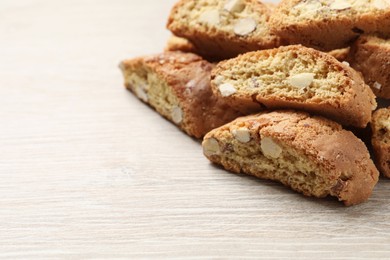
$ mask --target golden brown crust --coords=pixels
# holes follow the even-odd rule
[[[166,27],[177,36],[185,38],[191,41],[200,55],[210,60],[220,60],[237,56],[239,54],[255,50],[271,48],[281,45],[279,38],[271,33],[268,25],[268,21],[271,10],[262,3],[257,0],[242,0],[246,6],[243,12],[237,15],[224,10],[224,5],[226,1],[211,0],[201,0],[197,1],[191,0],[181,0],[173,7]],[[246,35],[240,36],[234,33],[232,21],[237,22],[239,18],[250,17],[256,21],[256,29],[252,32]],[[194,12],[203,12],[205,6],[219,12],[219,17],[225,21],[215,25],[207,26],[199,21],[200,14]],[[249,14],[243,15],[244,11]]]
[[[373,36],[362,36],[354,44],[351,51],[350,60],[351,66],[362,73],[366,82],[372,89],[376,96],[390,100],[390,39],[386,40]]]
[[[389,108],[385,108],[377,110],[373,115],[373,118],[371,123],[372,135],[372,144],[374,152],[376,164],[381,173],[386,177],[390,178],[390,106]]]
[[[203,143],[205,154],[212,162],[223,165],[227,169],[237,173],[245,173],[262,178],[276,180],[308,196],[323,197],[328,195],[335,196],[347,206],[357,204],[367,200],[378,180],[378,172],[370,158],[367,149],[362,141],[336,123],[320,117],[311,117],[308,113],[289,111],[275,111],[273,112],[265,112],[255,115],[239,118],[230,123],[212,131],[205,136]],[[280,174],[276,174],[270,170],[259,170],[265,164],[269,163],[268,167],[262,169],[274,169],[269,160],[264,160],[262,164],[256,161],[265,156],[263,149],[259,148],[264,138],[272,138],[283,150],[277,163],[278,167],[288,165],[285,160],[294,160],[293,165],[301,165]],[[251,141],[243,145],[253,152],[249,156],[253,158],[250,164],[245,161],[245,157],[239,157],[239,146],[230,130],[244,126],[250,131]],[[212,139],[217,141],[218,147],[211,152],[206,149]],[[299,175],[305,172],[309,173],[304,177],[304,183],[297,184],[299,179],[294,179],[295,175]],[[310,188],[317,180],[321,180],[314,190]],[[289,150],[289,156],[283,155],[285,150]],[[311,175],[317,176],[314,180]],[[297,158],[303,158],[300,162]],[[291,157],[294,154],[296,158]]]
[[[350,125],[358,127],[364,127],[370,122],[372,110],[376,107],[375,97],[371,90],[364,82],[361,75],[347,65],[324,53],[298,45],[292,45],[270,50],[258,51],[241,55],[236,58],[219,63],[212,73],[212,88],[215,95],[222,96],[216,79],[221,75],[227,83],[237,84],[238,80],[246,79],[246,85],[242,86],[243,90],[238,89],[236,93],[223,98],[232,106],[244,113],[248,114],[266,109],[287,108],[302,110],[319,114],[339,122],[344,125]],[[312,66],[308,65],[300,72],[315,72],[318,80],[322,80],[316,88],[310,87],[314,94],[294,93],[290,95],[291,89],[286,82],[287,75],[292,73],[290,67],[296,67],[296,61],[304,57],[308,57],[304,62],[315,62]],[[271,60],[278,56],[282,61],[278,60],[274,63],[280,63],[285,67],[277,68],[277,72],[273,71],[269,66],[259,69],[252,69],[260,61],[271,59],[270,64],[275,62]],[[271,81],[260,85],[256,83],[255,88],[247,85],[266,76],[273,80],[276,86],[271,89],[267,89]],[[321,96],[326,92],[321,90],[326,82],[335,93],[325,97]],[[336,83],[333,78],[337,76],[341,78]],[[280,73],[279,78],[274,78],[275,73]],[[277,87],[287,93],[277,92]],[[255,73],[249,81],[246,77]],[[321,68],[328,71],[320,74]],[[246,69],[250,72],[241,71],[241,67]],[[314,92],[318,89],[319,93]]]
[[[383,35],[390,35],[390,8],[384,9],[378,9],[374,4],[369,1],[359,1],[364,5],[353,4],[348,8],[337,10],[332,8],[333,1],[299,0],[282,0],[271,16],[270,20],[272,31],[290,44],[295,44],[299,43],[304,45],[325,51],[347,47],[360,35],[364,33],[379,33]]]
[[[139,98],[153,107],[161,114],[169,120],[174,122],[174,118],[170,114],[172,109],[176,107],[181,109],[182,120],[175,123],[188,134],[197,138],[201,138],[209,131],[236,118],[241,114],[231,108],[222,100],[212,95],[210,87],[210,73],[213,65],[194,54],[177,52],[167,52],[162,54],[149,56],[123,61],[121,67],[125,77],[125,87],[136,94]],[[129,80],[135,75],[144,79],[140,84],[148,85],[148,87],[143,89],[141,95],[138,95],[137,82]],[[158,96],[165,92],[165,96]],[[167,103],[162,103],[166,100],[170,101]],[[154,97],[153,93],[158,93]],[[145,93],[146,98],[142,98]]]

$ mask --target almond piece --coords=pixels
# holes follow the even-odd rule
[[[336,0],[330,5],[330,9],[335,10],[343,10],[351,8],[351,4],[348,2],[344,0]]]
[[[256,21],[252,18],[244,18],[239,20],[238,21],[234,27],[234,33],[237,35],[241,36],[245,36],[251,33],[256,30],[256,25],[257,27]]]
[[[379,90],[383,87],[382,86],[379,82],[375,82],[373,85],[373,89],[374,88],[378,90]]]
[[[212,10],[207,10],[200,15],[199,17],[199,21],[210,26],[217,26],[220,22],[220,15],[218,10],[216,9],[210,9]]]
[[[223,97],[227,97],[232,95],[238,91],[236,89],[232,84],[228,83],[224,83],[219,86],[219,90],[221,94]]]
[[[136,87],[134,91],[136,96],[140,99],[145,102],[148,102],[148,96],[146,92],[143,88],[139,87]]]
[[[386,0],[375,0],[372,2],[374,7],[378,9],[386,9],[390,7],[390,1]]]
[[[237,13],[243,11],[245,7],[245,5],[242,0],[228,0],[224,6],[224,10],[225,10],[232,13]]]
[[[287,80],[287,82],[292,86],[298,88],[306,88],[310,86],[314,79],[315,74],[313,73],[301,73],[296,75],[290,76]]]
[[[232,133],[235,138],[240,142],[243,143],[247,143],[251,140],[251,136],[248,128],[244,127],[240,128],[232,130]]]
[[[219,144],[217,140],[213,138],[209,138],[211,139],[206,139],[203,144],[203,151],[206,156],[210,156],[215,155],[220,153],[220,151]]]
[[[282,152],[283,151],[281,147],[275,143],[272,139],[268,137],[264,137],[261,141],[261,149],[263,153],[266,157],[270,157],[275,159],[279,157],[281,157],[280,156]]]
[[[315,0],[310,0],[312,1],[302,1],[293,7],[294,10],[299,12],[300,16],[304,16],[306,17],[312,15],[313,15],[317,12],[322,9],[322,5],[319,1]]]
[[[171,115],[172,119],[175,124],[180,124],[182,122],[183,118],[183,114],[182,110],[179,106],[175,106],[172,108]]]
[[[221,85],[224,81],[225,79],[223,76],[219,75],[217,76],[216,76],[214,81],[217,86]]]

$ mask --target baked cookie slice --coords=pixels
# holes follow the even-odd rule
[[[282,0],[271,16],[270,21],[273,32],[291,44],[300,44],[325,51],[347,47],[354,40],[360,35],[364,33],[378,33],[384,35],[390,35],[390,0]]]
[[[245,52],[262,49],[272,48],[280,45],[279,38],[270,33],[268,22],[271,11],[266,5],[257,0],[181,0],[173,8],[170,15],[167,26],[176,36],[182,37],[187,39],[193,43],[199,54],[209,59],[218,60],[234,57]]]
[[[347,206],[358,204],[367,200],[378,180],[379,173],[371,159],[365,144],[350,132],[342,129],[340,125],[327,119],[319,117],[313,117],[304,112],[284,111],[273,111],[239,118],[230,123],[212,131],[206,135],[202,144],[205,156],[212,162],[221,165],[226,169],[235,173],[245,173],[263,179],[278,181],[307,196],[311,196],[320,198],[328,196],[335,196]]]
[[[231,106],[246,114],[257,112],[266,109],[287,108],[303,110],[328,117],[345,125],[350,125],[358,127],[364,127],[370,122],[372,112],[376,107],[375,97],[371,90],[364,82],[361,76],[346,63],[341,63],[331,56],[316,50],[298,45],[292,45],[269,50],[265,50],[243,54],[236,58],[219,63],[213,71],[211,84],[214,94],[225,99]]]
[[[372,135],[372,144],[375,157],[376,165],[377,163],[378,168],[384,176],[390,178],[390,107],[388,108],[383,108],[376,111],[373,115],[373,119],[371,123]]]
[[[231,108],[221,99],[213,95],[210,86],[210,75],[213,65],[196,55],[188,53],[171,52],[161,54],[132,59],[124,61],[120,64],[124,77],[126,88],[135,94],[138,98],[152,107],[163,116],[175,124],[189,135],[198,138],[203,137],[207,132],[232,120],[240,115],[240,113]]]
[[[384,39],[374,36],[361,36],[355,43],[351,51],[350,60],[351,66],[362,73],[366,82],[371,88],[376,96],[381,98],[390,99],[390,39]]]

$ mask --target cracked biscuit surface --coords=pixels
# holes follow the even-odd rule
[[[241,114],[227,105],[223,100],[213,95],[210,86],[210,75],[213,65],[194,54],[177,52],[167,52],[162,54],[142,57],[123,61],[120,65],[124,76],[126,88],[135,94],[138,98],[152,107],[163,116],[175,124],[189,135],[199,138],[203,137],[207,132],[232,120]]]
[[[378,172],[370,158],[368,151],[364,143],[350,132],[342,129],[339,124],[324,118],[311,116],[305,112],[283,111],[276,111],[272,112],[266,112],[239,118],[230,123],[212,131],[205,136],[202,145],[205,156],[212,162],[221,165],[227,170],[237,173],[244,173],[260,178],[278,181],[307,196],[312,196],[321,198],[329,195],[336,197],[346,205],[353,205],[361,203],[367,200],[378,180]]]
[[[247,53],[226,61],[220,62],[213,71],[211,84],[214,94],[224,99],[231,105],[245,114],[256,112],[266,109],[287,108],[303,110],[325,116],[339,122],[344,125],[350,125],[358,127],[365,127],[371,119],[372,112],[376,107],[375,97],[371,90],[364,82],[360,74],[351,68],[348,64],[337,61],[334,57],[316,50],[298,45],[292,45],[273,49]]]

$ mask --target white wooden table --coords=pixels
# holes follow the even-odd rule
[[[200,144],[189,138],[122,88],[122,78],[117,66],[120,60],[140,55],[160,52],[169,36],[165,28],[165,21],[174,0],[18,0],[0,0],[0,258],[46,259],[59,258],[152,258],[249,258],[348,259],[363,258],[390,259],[390,181],[381,179],[370,201],[358,206],[346,208],[334,200],[319,200],[306,198],[276,183],[230,174],[210,165],[202,154]]]

